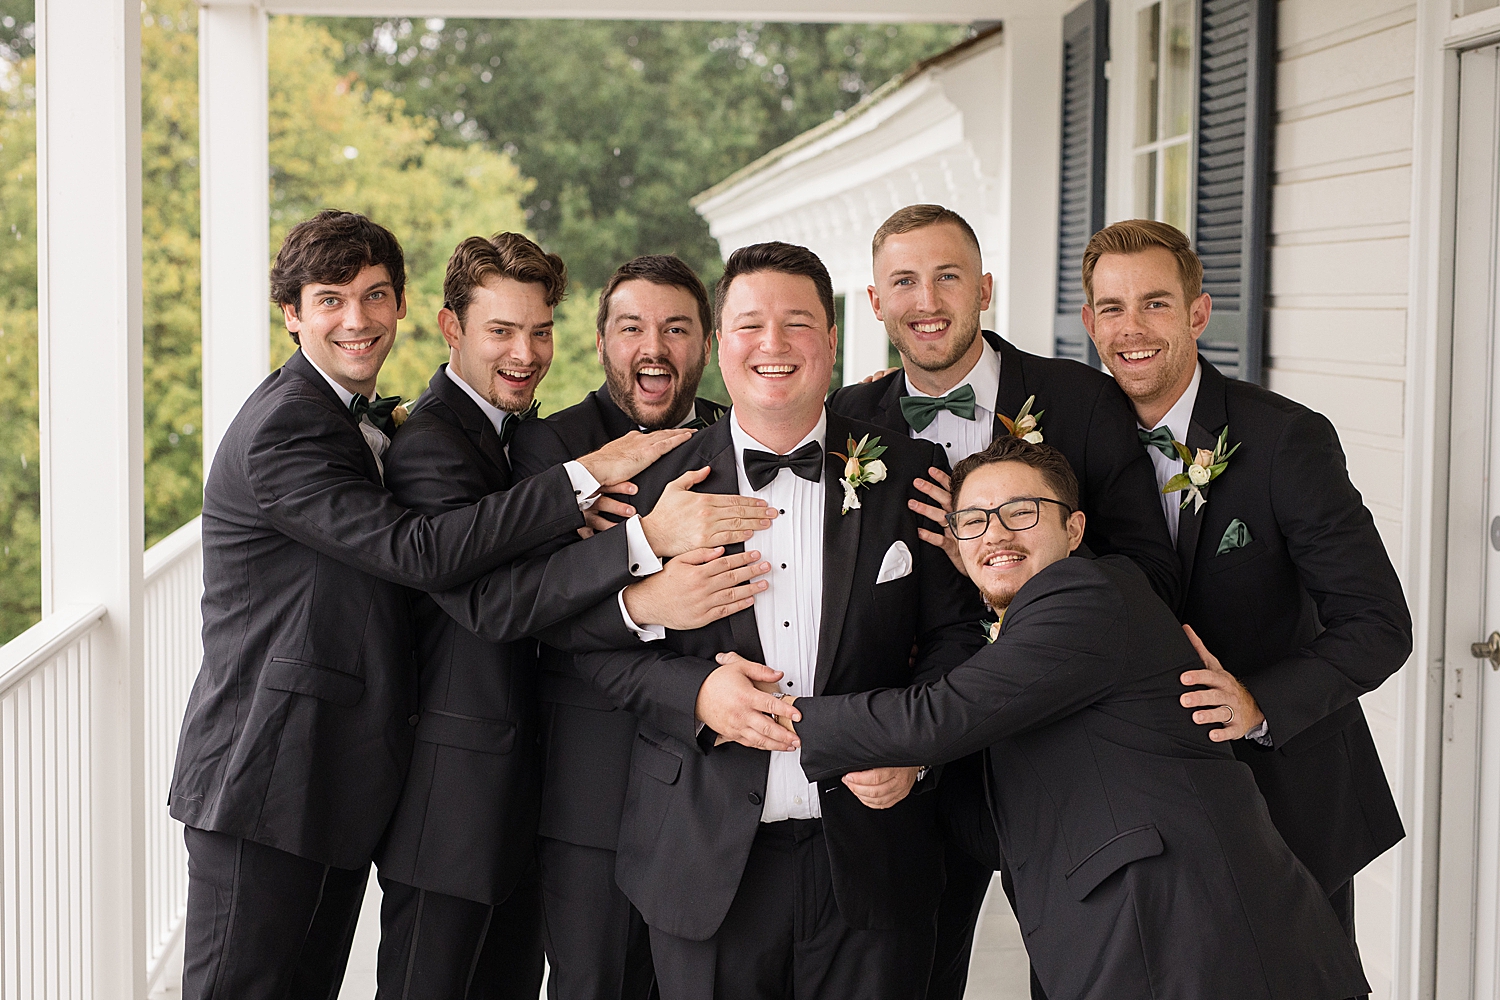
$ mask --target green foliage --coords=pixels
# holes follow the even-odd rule
[[[480,140],[510,152],[525,175],[538,181],[524,201],[530,226],[548,249],[563,256],[578,284],[597,289],[619,263],[638,253],[675,252],[695,268],[710,286],[722,269],[718,247],[687,200],[757,157],[850,106],[911,64],[967,37],[968,27],[948,25],[864,25],[522,20],[330,20],[324,22],[346,45],[343,65],[441,123],[440,140],[458,146]]]
[[[0,234],[0,358],[0,408],[7,416],[0,424],[0,638],[9,639],[39,619],[41,598],[39,441],[37,309],[35,101],[33,60],[28,59],[0,75],[0,206],[4,206]]]

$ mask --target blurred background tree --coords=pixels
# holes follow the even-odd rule
[[[363,212],[395,231],[407,252],[409,313],[381,380],[381,392],[416,397],[447,352],[435,324],[447,257],[460,237],[503,230],[526,231],[568,262],[573,281],[558,314],[555,363],[540,391],[544,414],[571,404],[602,381],[593,345],[597,290],[614,266],[639,253],[676,252],[712,286],[722,269],[717,246],[688,202],[692,196],[793,136],[850,107],[896,73],[968,36],[966,26],[803,25],[666,22],[311,19],[275,17],[270,32],[271,245],[273,254],[290,225],[328,206]],[[190,0],[145,0],[142,11],[142,145],[146,540],[150,546],[202,509],[196,5]],[[41,606],[37,404],[34,20],[31,0],[0,0],[0,401],[9,417],[0,427],[0,642],[38,620]],[[294,349],[276,311],[267,308],[273,366]],[[716,367],[705,376],[704,393],[725,399]]]

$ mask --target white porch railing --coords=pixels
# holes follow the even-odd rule
[[[169,816],[166,805],[180,728],[189,692],[202,660],[201,625],[202,569],[201,519],[195,519],[146,551],[144,559],[145,770],[146,929],[148,990],[155,988],[180,940],[187,893],[187,860],[181,825]]]
[[[99,749],[91,738],[94,684],[99,667],[95,638],[107,613],[102,605],[61,608],[0,649],[0,997],[34,1000],[127,996],[134,991],[94,982],[92,937],[96,892],[104,874],[93,871],[93,761]],[[197,519],[146,552],[144,562],[144,744],[145,750],[144,929],[148,989],[156,986],[179,943],[186,898],[186,860],[180,825],[167,816],[166,799],[184,705],[200,662],[201,535]]]
[[[105,615],[104,606],[63,608],[0,649],[0,867],[0,987],[5,997],[46,999],[93,996],[91,819],[92,779],[90,734],[93,635]]]

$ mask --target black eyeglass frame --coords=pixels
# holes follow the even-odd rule
[[[945,519],[956,541],[973,540],[981,537],[988,531],[991,517],[998,518],[1003,527],[1011,531],[1022,531],[1032,529],[1040,520],[1040,503],[1050,503],[1063,507],[1069,516],[1074,512],[1074,508],[1061,501],[1046,497],[1016,497],[995,508],[983,508],[973,507],[947,513]],[[1032,502],[1039,505],[1034,509],[1035,516],[1030,523],[1022,526],[1009,523],[1001,512],[1003,508],[1021,502]],[[962,514],[981,511],[987,515],[983,529],[975,534],[964,536],[958,534],[957,518]]]

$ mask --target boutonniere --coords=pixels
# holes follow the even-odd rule
[[[391,421],[394,429],[398,429],[409,418],[409,412],[404,403],[396,406],[391,413]]]
[[[1035,399],[1034,394],[1026,400],[1014,419],[998,414],[999,419],[1011,435],[1033,444],[1043,443],[1043,436],[1039,423],[1043,410],[1033,414],[1030,411]]]
[[[998,639],[1003,622],[1004,614],[1003,609],[997,616],[997,620],[991,622],[981,621],[981,626],[984,628],[987,642],[992,644]]]
[[[1172,477],[1162,489],[1162,493],[1185,492],[1180,508],[1185,510],[1190,502],[1194,503],[1193,511],[1196,515],[1206,502],[1205,492],[1209,484],[1224,472],[1230,458],[1242,443],[1237,443],[1232,447],[1227,447],[1227,424],[1221,431],[1214,450],[1198,449],[1196,453],[1191,452],[1183,443],[1173,440],[1172,444],[1185,466],[1184,471]]]
[[[851,436],[847,442],[848,454],[831,453],[845,461],[845,474],[842,481],[844,496],[841,514],[846,514],[851,509],[858,509],[861,505],[856,492],[856,488],[877,483],[886,478],[887,472],[885,464],[879,458],[887,449],[879,444],[880,436],[872,438],[866,433],[857,443]]]

